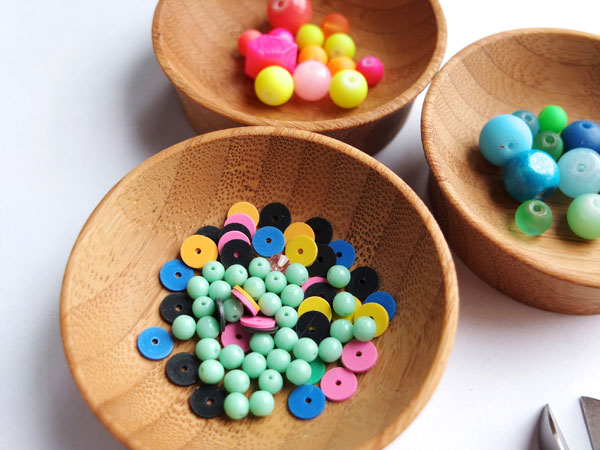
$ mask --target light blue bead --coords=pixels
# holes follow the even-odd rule
[[[486,123],[480,132],[479,143],[480,150],[485,158],[491,163],[497,166],[503,166],[513,157],[523,151],[532,149],[533,136],[529,127],[524,121],[517,117],[512,115],[504,114],[493,118]]]
[[[528,110],[518,110],[513,113],[513,115],[523,120],[529,127],[534,137],[539,131],[539,122],[536,115],[532,112]]]
[[[558,166],[554,160],[548,153],[538,150],[528,150],[520,153],[511,159],[504,167],[503,178],[504,185],[510,195],[520,203],[533,198],[543,200],[553,193],[559,185],[560,179],[559,170]]]
[[[587,193],[596,193],[600,192],[600,154],[591,149],[585,148],[577,148],[569,151],[562,156],[558,162],[558,166],[560,170],[560,179],[559,188],[566,196],[574,198]]]

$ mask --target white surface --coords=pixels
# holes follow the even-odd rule
[[[0,212],[1,285],[0,311],[1,361],[0,406],[0,449],[122,449],[84,404],[66,366],[59,331],[59,299],[62,276],[72,244],[91,211],[113,184],[138,164],[165,147],[195,135],[183,117],[174,92],[156,62],[152,51],[150,29],[155,1],[141,0],[92,2],[72,0],[57,2],[33,0],[4,3],[0,17],[1,49],[0,81],[4,87],[0,102]],[[536,422],[543,404],[550,402],[573,450],[590,448],[578,402],[579,395],[600,396],[600,317],[569,317],[536,310],[513,301],[486,285],[456,259],[461,296],[460,318],[455,345],[447,370],[430,403],[408,429],[389,447],[395,449],[533,449]],[[494,32],[521,27],[554,26],[598,33],[598,0],[543,1],[539,0],[441,0],[449,28],[446,60],[469,43]],[[418,97],[403,132],[376,157],[397,172],[425,199],[428,171],[421,149],[419,126],[423,94]]]

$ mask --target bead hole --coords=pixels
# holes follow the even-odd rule
[[[206,399],[205,403],[208,405],[212,405],[214,404],[214,400],[211,398],[207,398],[209,399]]]
[[[583,172],[587,169],[586,168],[585,164],[578,164],[577,169],[578,172]]]
[[[338,386],[340,386],[342,384],[341,380],[338,380],[334,383]]]
[[[315,325],[310,325],[309,327],[309,331],[313,332],[317,330],[316,329]]]
[[[233,253],[233,257],[237,259],[238,258],[240,257],[240,253],[236,251]]]
[[[177,311],[181,311],[183,309],[182,305],[179,305],[179,304],[175,306],[175,310]]]
[[[366,280],[364,279],[360,279],[359,282],[360,285],[362,285],[366,284]]]
[[[199,248],[196,248],[195,251],[196,254],[199,254],[203,251]]]
[[[337,252],[336,255],[338,258],[342,257],[342,253],[341,252]]]
[[[242,335],[241,334],[237,334],[235,335],[236,339],[240,340],[242,339]]]
[[[153,338],[151,341],[151,342],[153,345],[157,345],[159,342],[157,338]]]
[[[590,129],[591,128],[591,124],[587,122],[583,122],[585,123],[582,123],[582,127],[586,129]]]
[[[279,220],[279,216],[273,216],[272,219],[274,222],[278,222]]]
[[[508,144],[507,147],[512,150],[513,148],[514,150],[515,144],[511,142],[511,143]]]
[[[363,356],[362,355],[362,353],[363,352],[360,351],[356,352],[356,356],[359,357]]]
[[[532,116],[527,114],[526,116],[525,114],[525,117],[526,121],[531,122],[533,120]]]
[[[186,366],[182,366],[181,368],[181,372],[187,373],[186,372],[188,371],[188,367]]]
[[[269,244],[273,241],[272,240],[271,238],[266,238],[266,243]]]
[[[177,272],[173,275],[177,278],[181,278],[182,274],[179,272]]]
[[[312,401],[312,399],[310,398],[306,398],[305,401],[305,403],[310,404]]]
[[[543,207],[541,205],[537,204],[536,203],[533,207],[534,212],[541,213],[543,211]]]
[[[320,255],[317,259],[318,262],[322,263],[324,260],[325,259],[321,256]]]
[[[302,250],[304,249],[298,249],[298,254],[302,255],[304,251]]]
[[[545,139],[545,141],[546,143],[551,145],[555,143],[555,138],[552,136],[547,136]]]

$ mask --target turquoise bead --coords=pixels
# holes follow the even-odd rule
[[[194,318],[190,316],[186,315],[181,315],[176,317],[172,324],[172,332],[174,336],[178,339],[183,340],[187,340],[193,337],[196,329],[196,322]]]
[[[208,295],[209,286],[209,282],[205,278],[201,276],[194,276],[188,281],[187,288],[187,292],[189,296],[193,299],[195,299],[199,297]]]
[[[283,349],[278,348],[271,351],[267,356],[267,368],[275,370],[279,372],[285,372],[291,361],[291,356],[289,352]]]
[[[225,318],[227,322],[238,322],[242,316],[244,311],[243,306],[239,300],[231,298],[224,301],[223,304],[224,308]]]
[[[243,266],[239,264],[235,264],[228,267],[225,271],[224,278],[227,283],[232,287],[236,286],[243,286],[248,277],[248,273],[247,269]]]
[[[534,137],[539,131],[539,122],[535,114],[528,110],[518,110],[513,113],[514,116],[518,117],[526,123],[529,127]]]
[[[208,296],[214,300],[219,299],[224,300],[228,299],[231,295],[231,286],[226,282],[222,280],[217,280],[210,284]]]
[[[569,151],[562,156],[558,162],[560,173],[559,189],[568,197],[575,198],[584,194],[600,192],[600,154],[593,150],[586,148],[577,148]]]
[[[274,337],[274,342],[276,347],[283,350],[287,351],[291,351],[298,339],[297,333],[291,328],[287,327],[281,327],[276,333]]]
[[[297,263],[292,263],[287,267],[285,274],[288,284],[294,284],[300,286],[304,284],[309,278],[309,274],[307,268],[301,264]]]
[[[294,308],[287,306],[282,306],[277,312],[275,316],[276,324],[281,327],[286,327],[290,328],[295,327],[298,319],[298,313]]]
[[[490,119],[481,130],[479,138],[479,144],[480,150],[484,157],[491,163],[497,166],[504,166],[508,161],[521,152],[532,148],[533,136],[529,127],[524,121],[514,115],[503,114]]]
[[[354,312],[356,306],[356,302],[354,296],[348,292],[341,292],[336,294],[333,300],[333,306],[334,312],[338,315],[342,317],[348,316]]]
[[[218,337],[220,331],[219,324],[215,318],[211,316],[206,316],[199,319],[196,327],[196,331],[198,335],[201,339],[206,338],[214,338]]]
[[[345,319],[338,319],[333,322],[330,327],[330,335],[336,338],[342,343],[346,343],[350,341],[354,338],[353,331],[353,326],[351,322]]]
[[[202,269],[202,275],[207,281],[211,283],[218,280],[222,280],[224,276],[225,272],[225,268],[224,268],[223,264],[218,261],[211,261],[206,263]]]
[[[249,402],[246,396],[241,393],[237,392],[232,392],[227,395],[224,401],[224,408],[225,412],[229,418],[236,420],[246,417],[249,411]]]
[[[229,393],[236,392],[241,393],[245,393],[249,389],[250,385],[250,379],[246,373],[239,369],[235,369],[230,371],[225,375],[224,380],[224,387]]]
[[[215,311],[215,305],[213,299],[207,296],[200,296],[193,301],[192,308],[192,312],[198,319],[207,316],[212,316]]]
[[[567,216],[568,225],[573,232],[580,237],[586,239],[596,239],[600,237],[600,194],[585,194],[574,199],[568,207]]]
[[[265,279],[265,284],[267,291],[277,294],[280,294],[287,285],[287,280],[284,274],[278,271],[271,271]]]
[[[324,362],[320,358],[316,358],[316,359],[309,363],[311,370],[311,375],[309,379],[304,383],[311,385],[318,383],[321,379],[326,371],[326,366]]]
[[[274,406],[274,400],[273,396],[270,392],[263,390],[259,391],[255,391],[251,396],[249,402],[249,407],[252,414],[258,417],[263,417],[269,415],[273,412]]]
[[[350,281],[350,271],[345,266],[341,265],[334,265],[328,270],[327,275],[327,279],[330,285],[336,288],[343,288],[347,286]]]
[[[304,299],[304,292],[300,286],[293,284],[288,284],[283,290],[280,295],[281,301],[284,306],[289,306],[293,308],[297,308]]]
[[[266,288],[264,282],[261,278],[253,276],[247,279],[243,286],[243,288],[254,300],[258,300],[266,292]]]
[[[203,338],[196,343],[195,351],[196,355],[201,361],[210,360],[216,360],[220,353],[221,347],[219,343],[216,339],[212,338]]]
[[[259,298],[258,303],[260,308],[260,312],[264,315],[270,317],[274,316],[277,312],[282,306],[282,302],[280,298],[276,293],[266,292]]]
[[[290,363],[286,371],[286,378],[292,383],[296,385],[301,385],[305,383],[310,379],[311,373],[311,368],[308,362],[304,360],[300,359],[296,359]]]
[[[247,373],[250,378],[258,378],[262,372],[266,370],[267,366],[265,357],[261,354],[257,352],[251,352],[245,356],[242,365],[242,370]]]
[[[224,375],[224,367],[219,361],[215,360],[205,360],[199,365],[198,372],[200,380],[207,384],[216,384],[220,382]]]
[[[249,265],[248,270],[251,277],[257,277],[264,280],[269,273],[270,273],[271,269],[269,261],[265,258],[261,257],[257,257],[252,260]]]
[[[252,351],[259,353],[266,356],[274,349],[274,340],[272,336],[268,334],[264,333],[254,333],[250,340],[250,347]]]
[[[318,348],[318,354],[320,359],[325,362],[329,363],[337,361],[341,356],[343,348],[342,344],[339,340],[334,337],[327,337],[320,342]]]
[[[353,325],[353,333],[355,338],[360,341],[370,341],[375,336],[376,330],[376,323],[372,318],[365,316],[357,318]]]
[[[319,348],[317,344],[311,339],[306,337],[302,337],[294,345],[292,350],[295,358],[304,360],[308,362],[313,361],[317,357],[319,352]]]
[[[242,363],[245,355],[243,349],[239,346],[235,344],[231,344],[226,346],[220,351],[219,356],[219,360],[224,367],[229,370],[238,368]]]
[[[267,369],[259,376],[258,381],[259,388],[264,391],[270,392],[273,395],[278,393],[282,389],[283,385],[283,379],[279,371],[272,369]],[[268,365],[268,359],[267,362]]]
[[[515,215],[515,221],[518,227],[523,233],[534,236],[538,236],[548,230],[552,224],[553,220],[553,215],[549,206],[540,200],[533,199],[523,202],[517,209]]]

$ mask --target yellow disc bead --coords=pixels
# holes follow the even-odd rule
[[[299,235],[294,237],[287,242],[285,249],[285,253],[291,263],[298,263],[304,266],[310,266],[316,259],[318,252],[318,248],[316,242],[308,236]]]
[[[183,242],[180,249],[180,254],[182,259],[185,264],[192,268],[202,268],[207,263],[211,261],[216,261],[218,257],[218,251],[217,246],[214,241],[207,237],[202,235],[192,235]]]
[[[297,236],[307,236],[314,240],[315,238],[314,230],[307,224],[303,222],[298,222],[290,224],[285,230],[284,233],[284,237],[286,242]]]
[[[284,68],[277,66],[269,66],[260,71],[255,80],[255,92],[258,98],[264,103],[270,106],[278,106],[287,102],[293,94],[294,90],[294,84],[292,75]]]
[[[309,311],[317,311],[323,313],[331,322],[332,316],[332,310],[330,304],[326,300],[321,297],[315,296],[304,299],[298,308],[298,317]]]
[[[227,218],[234,214],[238,213],[242,213],[247,215],[252,218],[257,226],[259,222],[259,213],[256,207],[252,204],[248,202],[242,201],[232,205],[227,214]]]
[[[330,85],[330,97],[335,104],[343,108],[353,108],[361,104],[367,96],[368,90],[368,85],[364,76],[359,71],[347,69],[338,72],[333,76]]]
[[[387,329],[389,322],[389,317],[387,311],[382,306],[377,303],[364,303],[359,309],[355,311],[354,316],[354,321],[360,317],[371,317],[375,322],[377,328],[376,330],[375,337],[379,336]]]

